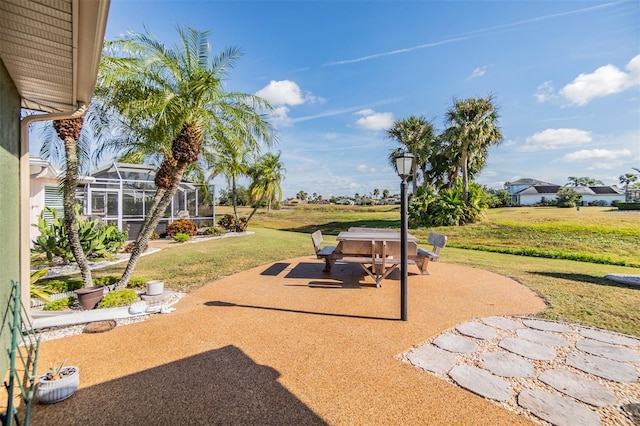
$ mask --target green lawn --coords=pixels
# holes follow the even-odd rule
[[[483,245],[506,247],[536,243],[542,246],[555,246],[560,238],[567,241],[561,250],[596,255],[601,251],[615,252],[617,257],[629,263],[637,262],[640,257],[640,212],[619,212],[604,208],[560,209],[554,208],[514,208],[491,210],[485,222],[468,227],[437,229],[450,237],[450,243],[442,253],[442,261],[482,268],[511,277],[536,291],[547,301],[549,308],[540,315],[544,318],[569,320],[633,335],[640,336],[640,289],[619,285],[603,278],[608,273],[640,274],[638,268],[575,261],[513,255],[455,248],[459,244],[474,244],[481,239]],[[355,207],[339,208],[313,208],[294,208],[274,211],[268,216],[263,212],[258,213],[249,225],[256,234],[240,238],[228,238],[192,244],[173,244],[160,252],[140,259],[134,275],[149,278],[163,278],[167,287],[182,291],[191,291],[217,279],[248,268],[293,257],[313,254],[310,233],[321,228],[327,242],[334,241],[338,232],[352,226],[399,227],[398,208],[393,206],[368,208]],[[121,272],[125,265],[118,265],[106,270],[96,271],[96,275],[106,275]],[[429,229],[409,230],[425,242]],[[526,237],[508,240],[503,233],[515,236],[521,231]]]

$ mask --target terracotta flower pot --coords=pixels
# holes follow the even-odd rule
[[[79,368],[76,366],[68,366],[62,368],[61,372],[67,372],[67,374],[60,378],[55,380],[48,380],[46,374],[39,377],[39,382],[36,391],[36,396],[39,401],[43,403],[55,403],[68,398],[75,392],[79,385],[80,379]]]
[[[104,287],[100,286],[92,286],[75,290],[79,302],[83,310],[89,310],[94,309],[99,302],[104,296]]]

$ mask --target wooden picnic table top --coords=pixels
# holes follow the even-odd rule
[[[340,232],[336,238],[337,241],[401,241],[401,236],[400,232],[391,230],[387,231],[377,230],[373,231],[361,230],[356,231],[346,231]],[[419,239],[410,234],[407,234],[407,241],[410,242],[419,243]]]

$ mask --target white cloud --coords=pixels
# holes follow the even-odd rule
[[[601,67],[589,74],[581,74],[572,82],[561,89],[559,93],[573,104],[578,105],[583,105],[596,98],[623,92],[628,89],[640,84],[640,54],[629,61],[625,68],[629,72],[625,72],[610,64]]]
[[[279,107],[275,107],[272,112],[272,116],[274,124],[288,127],[293,124],[291,118],[288,117],[289,108],[285,106],[281,106]]]
[[[269,84],[257,92],[256,95],[264,98],[274,105],[298,105],[303,104],[305,100],[302,95],[299,87],[295,82],[288,80],[277,81],[271,80]]]
[[[310,93],[303,94],[300,88],[295,82],[288,80],[283,80],[279,81],[271,80],[268,85],[256,92],[256,95],[261,97],[267,100],[275,107],[272,115],[275,123],[284,126],[291,126],[296,120],[291,119],[288,115],[289,110],[286,106],[295,106],[307,103],[323,103],[327,100],[323,98],[315,96]]]
[[[524,147],[521,149],[524,151],[532,151],[564,148],[591,142],[592,138],[590,132],[576,129],[559,128],[561,129],[547,129],[526,138]]]
[[[627,157],[632,153],[626,149],[618,150],[594,149],[592,150],[582,150],[567,154],[562,158],[564,161],[571,162],[582,162],[605,161],[609,161]]]
[[[538,102],[545,102],[558,97],[555,93],[555,89],[553,85],[552,81],[546,81],[537,87],[536,93],[534,95]]]
[[[486,72],[488,67],[486,66],[482,66],[484,67],[480,67],[476,68],[468,78],[469,79],[470,79],[483,76]]]
[[[358,172],[363,173],[368,173],[366,172],[375,173],[376,171],[376,169],[372,167],[370,167],[365,164],[361,164],[357,166],[356,166],[355,170]]]
[[[383,130],[389,128],[393,125],[394,119],[393,113],[389,112],[383,112],[379,113],[374,111],[370,109],[367,109],[356,112],[357,115],[362,115],[363,117],[357,120],[356,123],[359,127],[369,130]]]

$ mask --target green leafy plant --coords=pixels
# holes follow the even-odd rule
[[[214,226],[207,227],[204,233],[206,235],[220,236],[226,233],[226,229],[218,225]]]
[[[109,257],[120,250],[126,241],[127,231],[120,232],[115,225],[102,225],[98,219],[90,220],[84,219],[80,213],[80,206],[76,206],[76,211],[79,237],[82,248],[87,257]],[[73,255],[69,243],[63,217],[59,217],[55,209],[45,208],[39,217],[37,226],[40,232],[34,243],[34,252],[45,254],[50,265],[55,257],[60,258],[66,264],[73,260]],[[48,224],[44,217],[45,212],[51,213],[52,219]]]
[[[193,236],[197,235],[197,225],[192,221],[188,219],[184,218],[183,219],[179,219],[170,224],[167,228],[167,236],[173,237],[180,233],[190,235],[188,236]]]
[[[189,241],[191,239],[190,235],[183,233],[177,233],[173,238],[173,240],[177,242],[182,243]]]
[[[58,293],[62,293],[70,291],[73,291],[77,289],[82,288],[82,279],[67,279],[65,280],[55,280],[49,281],[42,285],[48,290],[50,294]]]
[[[557,206],[563,208],[575,207],[581,200],[581,196],[574,190],[570,188],[563,187],[558,190],[556,198],[557,198]]]
[[[48,303],[43,306],[43,311],[57,311],[68,308],[68,307],[72,306],[75,301],[75,297],[65,297]]]
[[[45,276],[49,269],[49,267],[30,272],[30,298],[37,298],[43,300],[47,302],[50,301],[50,296],[51,291],[45,286],[37,283],[38,280]]]
[[[98,309],[107,308],[127,306],[134,302],[138,300],[138,296],[135,290],[127,288],[127,289],[118,290],[112,291],[105,295],[102,299],[97,306]]]

